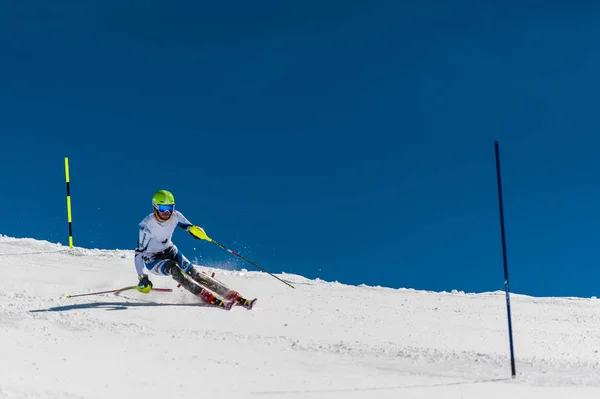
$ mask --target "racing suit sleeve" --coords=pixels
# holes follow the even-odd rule
[[[177,211],[175,211],[175,215],[177,218],[179,227],[187,231],[190,230],[188,229],[194,225],[181,213],[182,212]]]
[[[144,269],[145,263],[143,258],[145,252],[148,247],[149,243],[152,238],[152,235],[149,229],[145,225],[140,225],[139,230],[139,236],[137,246],[135,251],[135,255],[134,260],[136,271],[138,276],[144,274]]]

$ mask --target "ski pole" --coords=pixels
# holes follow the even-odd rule
[[[276,276],[271,273],[258,265],[239,254],[207,236],[203,229],[198,228],[194,228],[195,226],[190,229],[190,231],[194,237],[208,241],[216,245],[222,249],[241,259],[259,269],[267,273],[278,280],[290,287],[295,289],[292,285]]]
[[[210,239],[209,241],[226,251],[250,264],[263,271],[290,287],[295,288],[290,284],[276,276],[271,273],[265,269],[261,267],[255,263],[247,259],[241,255],[230,249],[226,247],[218,242],[214,240]]]
[[[85,296],[97,295],[109,293],[115,293],[115,295],[121,292],[128,290],[134,289],[137,287],[135,286],[130,286],[122,288],[113,290],[112,290],[96,292],[81,294],[72,295],[68,295],[67,298],[71,298]],[[151,291],[160,292],[172,292],[172,288],[152,288]]]
[[[71,295],[67,295],[67,298],[71,298],[84,296],[97,295],[109,293],[114,293],[132,289],[136,288],[136,286],[128,286],[130,287],[125,287],[123,288],[105,291],[94,292],[90,293]]]

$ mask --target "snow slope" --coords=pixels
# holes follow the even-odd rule
[[[43,241],[0,236],[0,373],[0,398],[222,398],[483,398],[600,398],[600,316],[598,300],[575,298],[536,298],[511,294],[518,377],[511,380],[504,292],[466,294],[461,292],[443,293],[338,284],[289,274],[279,275],[296,286],[293,290],[265,273],[201,268],[250,298],[259,297],[256,308],[250,311],[236,306],[230,312],[205,306],[167,278],[153,277],[154,286],[175,288],[173,293],[140,294],[135,291],[67,299],[65,295],[118,288],[136,283],[132,251],[73,250]]]

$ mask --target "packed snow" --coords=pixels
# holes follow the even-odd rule
[[[292,289],[267,274],[251,270],[231,271],[197,266],[249,298],[260,298],[252,311],[236,306],[230,311],[206,306],[167,277],[152,277],[155,287],[173,288],[171,293],[155,292],[145,295],[136,291],[71,298],[66,295],[116,289],[137,283],[132,251],[73,249],[44,241],[0,236],[0,266],[4,272],[0,285],[0,398],[189,398],[448,398],[600,398],[600,303],[594,298],[539,298],[511,294],[517,375],[511,379],[505,296],[503,291],[487,293],[439,292],[347,285],[289,274],[276,274],[296,287]]]

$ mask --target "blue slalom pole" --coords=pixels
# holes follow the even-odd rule
[[[499,201],[500,220],[501,230],[502,248],[504,269],[506,298],[508,321],[508,327],[510,347],[510,354],[512,378],[516,378],[516,372],[513,341],[512,326],[510,300],[510,296],[508,272],[506,242],[503,205],[502,186],[500,167],[499,145],[498,141],[495,141],[496,168],[497,172],[498,193]]]

